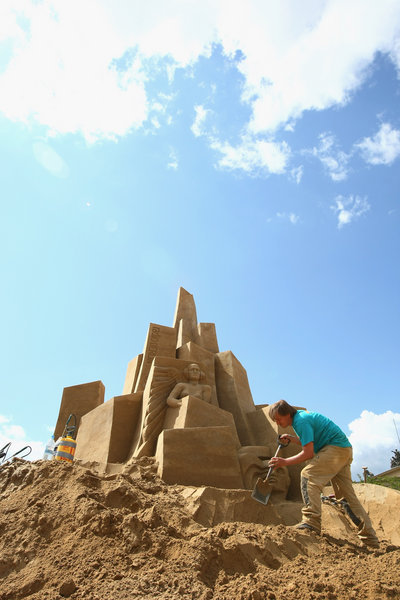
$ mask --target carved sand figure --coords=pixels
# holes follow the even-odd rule
[[[270,447],[266,446],[242,446],[238,452],[238,457],[242,474],[244,486],[247,489],[252,490],[256,482],[259,477],[264,478],[269,470],[268,463],[274,453],[274,449],[271,443]],[[279,495],[281,498],[285,499],[289,488],[290,478],[287,467],[279,467],[273,471],[270,476],[269,481],[273,486],[275,496]]]
[[[150,454],[153,450],[156,441],[163,428],[165,413],[168,406],[175,408],[181,406],[181,399],[186,396],[191,395],[206,402],[210,402],[211,394],[211,387],[199,381],[205,379],[205,375],[197,363],[192,363],[185,368],[182,373],[174,368],[155,366],[150,388],[149,399],[144,420],[140,446],[135,453],[137,457]],[[186,377],[186,381],[178,381]]]
[[[200,381],[205,379],[205,374],[196,363],[193,363],[184,369],[184,374],[188,381],[178,383],[167,398],[167,405],[173,408],[181,406],[182,400],[185,396],[193,396],[206,402],[210,402],[211,398],[211,388],[209,385],[200,383]]]

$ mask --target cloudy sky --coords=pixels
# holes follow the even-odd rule
[[[351,437],[355,450],[354,477],[364,464],[374,473],[389,469],[392,450],[400,447],[395,428],[400,429],[399,356],[400,8],[397,0],[283,0],[276,2],[265,0],[155,0],[147,4],[133,0],[4,0],[0,3],[1,309],[1,358],[0,443],[12,440],[14,451],[30,442],[37,457],[55,424],[63,387],[101,379],[106,387],[106,399],[121,394],[128,361],[142,351],[149,321],[171,326],[179,285],[195,295],[199,320],[215,322],[221,350],[232,350],[247,370],[256,405],[284,399],[331,416]]]

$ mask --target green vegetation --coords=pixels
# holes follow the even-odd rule
[[[400,466],[400,451],[396,449],[393,451],[392,452],[393,456],[391,459],[391,468],[393,468],[399,466]]]
[[[391,488],[400,491],[400,477],[379,477],[369,476],[371,477],[367,477],[367,483],[369,483],[383,486]]]

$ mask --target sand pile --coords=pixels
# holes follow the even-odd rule
[[[400,598],[400,548],[385,540],[378,551],[362,548],[352,530],[334,508],[324,507],[325,533],[321,536],[298,532],[285,525],[236,522],[222,522],[209,526],[197,522],[192,493],[181,486],[167,486],[157,476],[153,459],[137,459],[123,474],[100,475],[77,464],[38,461],[34,463],[16,460],[0,469],[0,600],[57,600],[67,598],[84,600],[178,599],[292,600],[305,599],[367,599]],[[298,515],[299,506],[272,506],[271,511],[286,523]],[[392,515],[391,522],[399,520],[398,512]]]

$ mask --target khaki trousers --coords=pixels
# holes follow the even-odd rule
[[[337,499],[346,499],[352,514],[351,518],[358,526],[358,534],[361,540],[377,540],[376,535],[369,517],[357,497],[352,484],[350,467],[352,460],[352,447],[324,446],[301,471],[301,491],[305,505],[302,510],[302,522],[306,522],[317,530],[321,531],[321,494],[323,487],[331,481]]]

